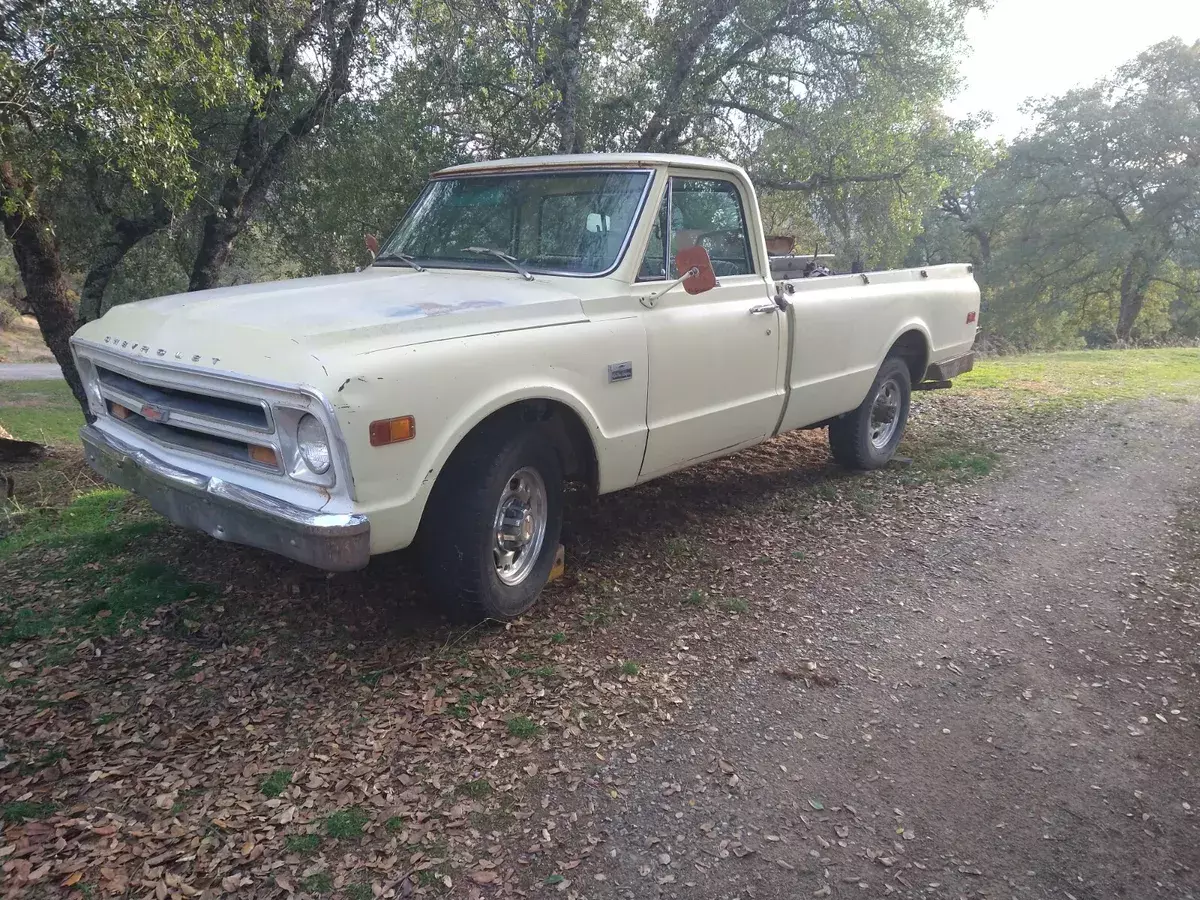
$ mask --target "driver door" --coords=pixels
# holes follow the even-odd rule
[[[759,260],[749,238],[744,199],[736,182],[719,178],[672,175],[659,213],[658,224],[640,271],[645,293],[661,289],[679,276],[674,267],[675,254],[684,247],[699,245],[709,251],[718,281],[714,289],[694,296],[677,287],[658,298],[654,308],[643,312],[648,350],[647,446],[639,480],[646,480],[704,459],[719,456],[763,440],[773,432],[783,405],[779,312],[773,306],[765,259]]]

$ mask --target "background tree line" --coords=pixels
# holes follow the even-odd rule
[[[1200,337],[1200,46],[1171,42],[1154,47],[1100,83],[1038,104],[1038,127],[1006,147],[982,140],[979,121],[950,122],[941,110],[956,84],[964,15],[984,0],[719,0],[704,6],[670,0],[15,0],[0,7],[0,214],[11,257],[0,262],[4,290],[27,301],[51,350],[72,376],[66,341],[74,329],[116,303],[221,284],[350,269],[365,260],[363,233],[390,231],[432,169],[471,158],[630,149],[716,155],[744,164],[758,180],[769,231],[797,236],[799,250],[834,251],[845,269],[857,260],[869,268],[972,260],[985,293],[984,337],[997,347],[1032,348]]]

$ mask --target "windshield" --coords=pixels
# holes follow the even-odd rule
[[[421,265],[436,267],[507,269],[504,262],[481,252],[481,248],[498,251],[531,272],[591,275],[609,272],[618,262],[641,204],[650,175],[647,171],[618,171],[522,173],[433,179],[379,254],[380,262],[403,253]]]

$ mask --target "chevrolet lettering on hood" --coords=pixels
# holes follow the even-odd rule
[[[127,350],[131,353],[136,353],[148,356],[152,346],[142,343],[132,342],[113,336],[104,336],[104,343],[114,349]],[[200,363],[205,357],[199,354],[194,354],[189,357],[181,352],[174,352],[172,359],[182,361],[188,360],[193,363]],[[171,352],[164,348],[156,348],[155,357],[164,358]],[[219,363],[220,357],[208,357],[214,366]]]

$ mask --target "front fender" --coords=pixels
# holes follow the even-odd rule
[[[431,490],[452,452],[477,425],[504,408],[526,400],[548,400],[563,404],[580,417],[594,446],[602,493],[634,484],[645,448],[646,350],[644,331],[637,317],[504,332],[416,345],[358,358],[370,361],[370,370],[350,378],[333,403],[348,444],[357,495],[372,523],[372,553],[405,547],[414,537]],[[411,414],[416,422],[416,436],[412,441],[379,447],[370,446],[368,433],[371,420]],[[610,383],[609,364],[630,363],[632,378]]]

